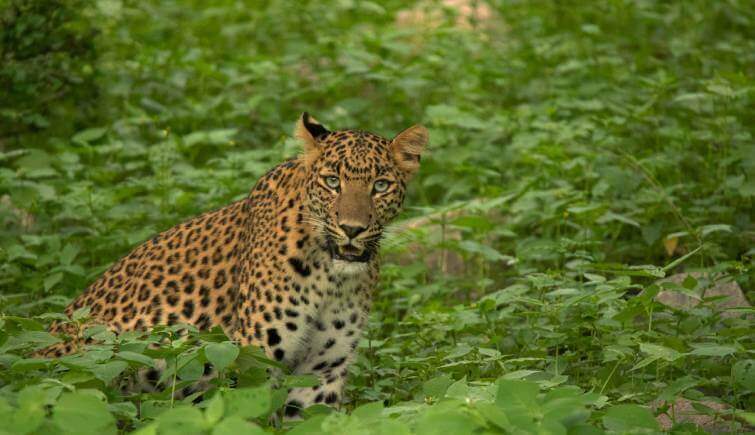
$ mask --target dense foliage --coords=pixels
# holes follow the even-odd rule
[[[33,131],[48,130],[47,134],[40,136],[42,144],[49,134],[69,135],[92,119],[97,103],[97,92],[94,84],[96,51],[95,46],[96,22],[90,18],[94,4],[88,0],[4,0],[0,5],[0,81],[0,140],[7,140]]]
[[[722,308],[720,298],[704,298],[704,288],[734,280],[753,301],[753,250],[755,10],[747,0],[563,2],[548,0],[329,2],[114,0],[98,1],[0,0],[0,333],[0,433],[234,433],[290,430],[297,433],[652,433],[660,430],[655,417],[682,396],[729,431],[755,424],[755,364],[752,308]],[[306,109],[332,128],[359,127],[389,136],[418,121],[430,127],[431,148],[412,187],[405,219],[420,219],[397,225],[385,242],[382,285],[349,382],[344,410],[314,407],[301,423],[276,420],[286,387],[311,383],[311,378],[281,374],[269,380],[270,362],[254,348],[239,349],[216,330],[177,336],[175,327],[117,337],[97,327],[84,330],[101,344],[55,361],[29,358],[29,352],[58,340],[43,331],[73,296],[134,245],[188,217],[243,197],[257,178],[277,162],[298,152],[290,133],[297,115]],[[141,395],[122,394],[117,387],[121,374],[154,364],[164,358],[167,392]],[[223,370],[215,386],[198,404],[170,401],[170,391],[197,378],[206,360]],[[685,295],[700,304],[683,309],[662,305],[654,297],[661,291]],[[677,282],[660,281],[673,273],[699,271]],[[698,429],[680,422],[672,430],[689,433]],[[81,325],[88,313],[80,310],[71,321]]]

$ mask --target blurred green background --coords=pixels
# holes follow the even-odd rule
[[[596,2],[542,0],[342,1],[242,1],[0,0],[0,309],[7,314],[30,316],[59,309],[116,259],[153,234],[201,212],[243,197],[262,173],[299,149],[291,134],[297,115],[306,110],[331,129],[359,128],[390,137],[411,124],[425,123],[432,140],[408,199],[404,220],[386,241],[383,285],[349,392],[354,404],[378,399],[390,405],[420,397],[424,382],[437,378],[483,382],[514,371],[541,383],[565,375],[571,384],[606,395],[606,401],[648,403],[681,376],[690,377],[681,392],[698,398],[712,397],[734,409],[753,409],[753,391],[738,384],[732,367],[753,357],[751,314],[725,319],[713,300],[687,312],[653,302],[657,279],[678,272],[699,271],[697,278],[667,290],[695,296],[719,281],[736,282],[753,301],[753,250],[755,6],[750,0],[688,1],[615,0]],[[674,358],[656,355],[652,365],[636,366],[653,355],[646,343],[691,353],[691,343],[713,343],[731,351]]]

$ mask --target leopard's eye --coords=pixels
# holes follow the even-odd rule
[[[385,192],[388,188],[390,186],[390,182],[387,180],[377,180],[373,185],[374,192],[378,193]]]
[[[332,189],[337,190],[340,186],[340,181],[339,177],[335,176],[327,176],[324,178],[327,186]]]

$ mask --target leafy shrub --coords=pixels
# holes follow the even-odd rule
[[[94,2],[87,0],[64,1],[56,0],[8,0],[0,3],[0,61],[3,65],[0,72],[0,140],[9,142],[13,146],[21,145],[17,142],[26,133],[52,128],[51,133],[69,134],[91,115],[98,95],[95,82],[97,53],[95,41],[97,29],[94,17]]]

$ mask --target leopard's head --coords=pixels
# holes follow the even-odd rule
[[[297,122],[296,135],[303,143],[304,149],[300,158],[308,172],[306,185],[308,208],[308,221],[319,234],[323,245],[330,253],[335,265],[354,270],[359,269],[358,265],[370,261],[376,254],[384,228],[400,211],[406,192],[406,186],[419,167],[421,154],[428,141],[428,129],[418,124],[403,131],[391,140],[367,132],[354,130],[329,131],[305,112]]]

